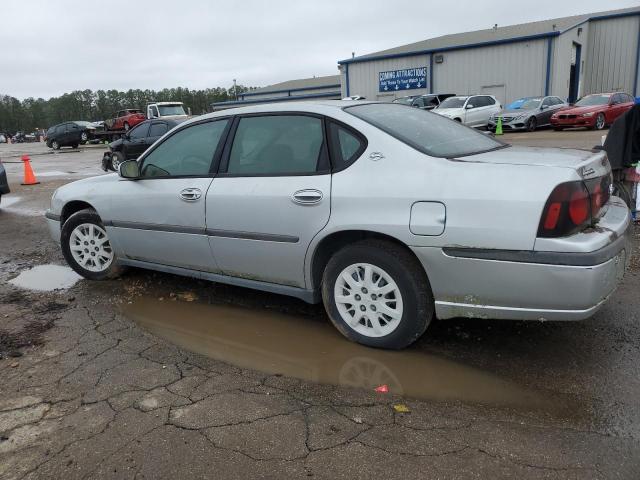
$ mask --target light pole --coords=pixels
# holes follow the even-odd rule
[[[237,91],[236,79],[233,79],[234,91],[235,100],[237,101],[238,100]]]

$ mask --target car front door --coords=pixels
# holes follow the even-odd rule
[[[540,108],[541,111],[536,115],[537,119],[537,123],[539,126],[548,125],[550,122],[550,118],[553,113],[557,108],[554,108],[554,102],[551,97],[546,97],[543,101]]]
[[[465,124],[469,126],[475,127],[481,124],[482,114],[482,103],[479,96],[474,96],[476,97],[471,97],[467,100],[465,108]]]
[[[232,129],[233,139],[227,143],[220,170],[207,194],[206,209],[207,229],[212,249],[222,271],[226,275],[304,288],[304,263],[307,249],[312,239],[328,223],[330,212],[330,194],[331,178],[322,117],[307,114],[291,113],[244,116],[237,118]]]
[[[137,158],[146,150],[147,146],[146,140],[150,125],[148,122],[144,122],[131,129],[124,141],[125,143],[125,155],[127,159],[133,159]]]
[[[104,221],[117,251],[130,259],[202,271],[218,272],[205,231],[205,200],[221,150],[220,146],[228,129],[229,119],[218,119],[191,124],[175,132],[139,160],[140,176],[137,180],[121,180],[115,183],[111,197],[110,208]]]

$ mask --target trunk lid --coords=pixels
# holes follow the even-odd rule
[[[515,165],[547,167],[574,169],[584,179],[596,178],[610,173],[611,169],[608,160],[604,151],[595,152],[586,150],[555,148],[546,148],[511,146],[511,147],[480,154],[466,156],[451,159],[457,161],[475,163]]]

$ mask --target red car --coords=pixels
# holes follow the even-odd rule
[[[126,131],[138,124],[146,120],[145,114],[139,109],[126,109],[117,112],[115,118],[105,121],[107,128],[111,130],[120,130],[124,129]]]
[[[585,127],[598,130],[603,129],[606,125],[610,125],[621,115],[633,107],[634,103],[634,99],[631,95],[624,93],[602,93],[598,94],[587,95],[570,107],[558,111],[551,116],[550,122],[555,130],[560,130],[571,127]]]

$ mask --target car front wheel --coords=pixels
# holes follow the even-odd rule
[[[594,125],[595,130],[602,130],[605,126],[606,123],[604,115],[601,113],[599,113],[596,118]]]
[[[125,159],[124,155],[120,152],[113,152],[111,156],[111,166],[113,171],[118,172],[119,165],[125,160]]]
[[[323,302],[332,322],[344,336],[355,342],[374,347],[394,349],[401,349],[411,344],[423,334],[434,316],[434,304],[432,292],[425,272],[410,252],[388,241],[374,240],[365,240],[346,247],[336,253],[329,261],[323,274],[322,287]]]
[[[528,132],[532,132],[536,130],[537,124],[537,122],[536,117],[532,116],[533,117],[530,117],[526,124],[526,129]]]
[[[82,132],[81,135],[81,143],[85,144],[88,140],[88,134],[86,132]]]
[[[90,280],[103,280],[117,277],[122,271],[121,267],[117,265],[117,260],[112,248],[105,228],[96,212],[90,208],[75,213],[66,220],[61,230],[61,243],[63,254],[68,264],[80,275]]]
[[[60,148],[60,146],[58,142],[54,140],[54,141],[51,142],[51,148],[53,148],[55,150],[59,150]]]

